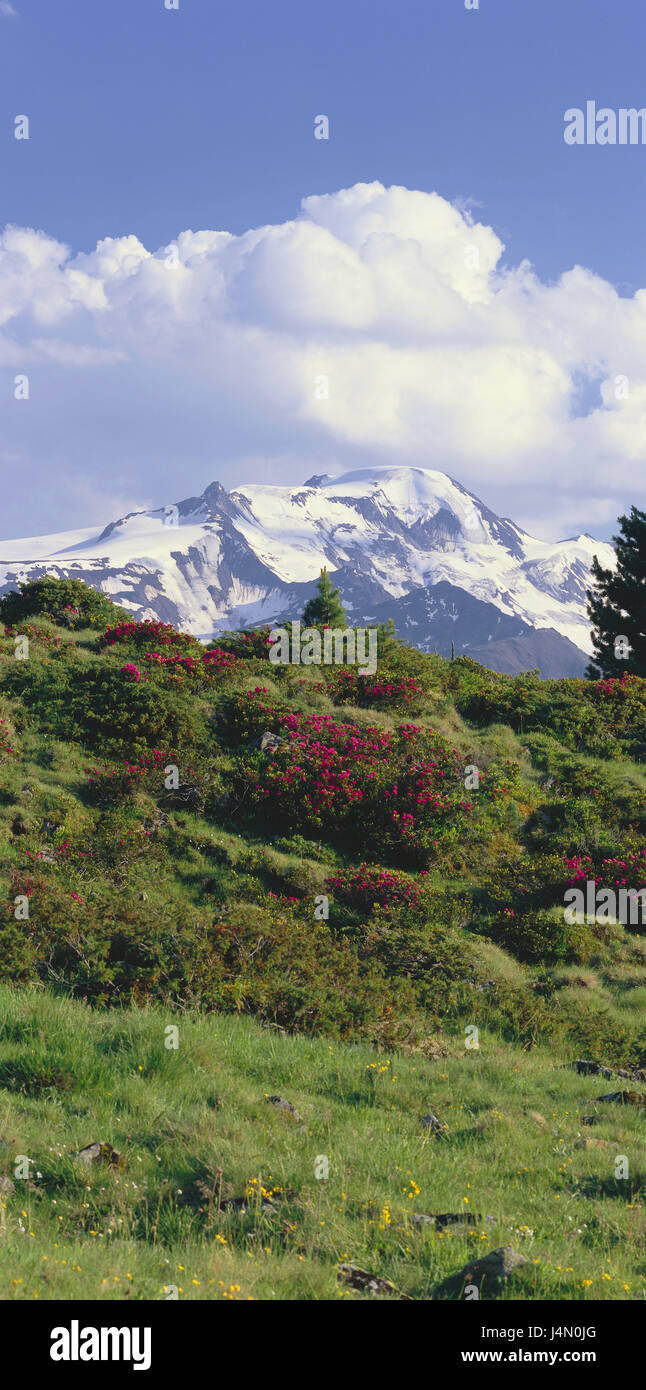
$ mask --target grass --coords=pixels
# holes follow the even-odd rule
[[[9,1299],[217,1299],[305,1300],[370,1297],[339,1283],[338,1266],[346,1261],[389,1279],[398,1293],[427,1300],[474,1256],[510,1243],[530,1261],[497,1296],[538,1300],[636,1299],[646,1297],[643,1246],[646,1152],[642,1113],[630,1106],[594,1105],[613,1083],[577,1074],[540,1048],[529,1054],[481,1034],[479,1051],[467,1050],[460,1035],[435,1038],[435,1060],[289,1035],[234,1016],[177,1017],[160,1008],[103,1013],[41,991],[0,986],[0,1167],[11,1177],[19,1154],[30,1157],[29,1179],[19,1179],[0,1207],[0,1298]],[[100,1164],[87,1169],[74,1158],[79,1149],[99,1140],[125,1155],[127,1171]],[[412,1213],[475,1213],[474,1228],[420,1229],[411,1222]],[[447,1128],[437,1137],[424,1130],[420,1118],[431,1110]],[[268,1096],[279,1095],[293,1103],[303,1123],[274,1107]],[[616,1155],[628,1157],[629,1179],[615,1179]],[[265,1215],[252,1194],[263,1188],[275,1209]],[[228,1200],[249,1196],[244,1216],[226,1207]],[[177,1049],[166,1047],[168,1025],[178,1027]],[[330,1167],[327,1182],[315,1176],[324,1158]],[[590,1113],[599,1119],[593,1127],[580,1123]]]

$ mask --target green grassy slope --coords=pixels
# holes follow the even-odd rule
[[[579,1056],[632,1072],[645,1066],[646,935],[638,922],[564,920],[564,894],[573,880],[640,889],[646,881],[646,682],[637,678],[602,682],[499,677],[472,662],[424,656],[382,633],[376,678],[337,668],[271,666],[263,632],[225,641],[211,654],[170,628],[123,623],[108,601],[82,586],[29,590],[0,629],[0,1077],[0,1166],[9,1177],[18,1152],[32,1156],[42,1179],[18,1180],[6,1201],[1,1238],[12,1251],[6,1295],[54,1296],[84,1276],[84,1297],[123,1296],[124,1280],[141,1297],[163,1297],[160,1281],[184,1264],[183,1297],[361,1297],[336,1282],[344,1255],[415,1297],[455,1296],[442,1281],[482,1249],[511,1242],[531,1264],[491,1295],[531,1297],[641,1296],[643,1081],[575,1075],[567,1065]],[[223,1207],[253,1179],[284,1190],[274,1213],[233,1218]],[[464,1207],[492,1220],[449,1233],[411,1228],[405,1212],[454,1212]],[[94,1140],[124,1149],[130,1168],[79,1170],[72,1154]],[[303,1116],[307,1134],[263,1097],[285,1093]],[[590,1105],[594,1097],[622,1088],[637,1094],[638,1103]],[[435,1109],[449,1127],[436,1137],[422,1131],[420,1115]],[[317,1154],[330,1158],[329,1183],[313,1176]],[[180,1027],[179,1050],[164,1048],[164,1027]],[[617,1155],[628,1160],[628,1178],[616,1178]],[[200,1211],[193,1184],[207,1184]],[[465,1045],[478,1028],[480,1049]]]
[[[435,1061],[292,1036],[232,1016],[181,1019],[176,1051],[165,1047],[170,1014],[162,1008],[98,1014],[81,1004],[4,986],[0,991],[1,1168],[10,1174],[17,1153],[32,1157],[31,1177],[2,1199],[0,1298],[168,1299],[176,1288],[179,1298],[316,1299],[369,1297],[339,1281],[339,1265],[348,1262],[388,1279],[396,1292],[424,1300],[476,1255],[508,1243],[529,1259],[512,1281],[489,1296],[571,1300],[643,1298],[644,1118],[629,1107],[594,1106],[609,1083],[564,1070],[542,1049],[529,1054],[484,1035],[478,1052],[468,1052],[454,1039],[437,1038]],[[74,1159],[79,1149],[95,1140],[110,1144],[123,1155],[128,1168],[84,1167]],[[411,1221],[414,1213],[473,1213],[473,1228],[421,1229]],[[613,1179],[616,1153],[630,1157],[630,1181]],[[431,1110],[446,1128],[436,1136],[425,1131],[420,1119]],[[290,1100],[301,1120],[273,1106],[269,1094]],[[261,1186],[271,1198],[272,1211],[260,1211],[253,1193]],[[226,1206],[230,1200],[247,1197],[245,1215]],[[580,1125],[582,1113],[600,1115],[595,1128]],[[327,1182],[315,1176],[323,1157],[329,1163]]]

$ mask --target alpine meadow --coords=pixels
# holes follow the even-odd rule
[[[0,1113],[4,1298],[368,1298],[459,1299],[474,1282],[482,1299],[628,1299],[644,1297],[643,1257],[646,945],[643,929],[611,917],[564,910],[572,884],[646,886],[645,678],[629,673],[592,680],[499,675],[471,660],[422,653],[379,628],[379,670],[272,663],[268,628],[233,632],[208,646],[160,621],[138,621],[80,580],[29,580],[2,600],[0,840],[5,887],[0,930]],[[306,619],[345,616],[325,573]]]

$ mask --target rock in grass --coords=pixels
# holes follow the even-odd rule
[[[479,1259],[470,1261],[458,1272],[444,1280],[433,1292],[433,1299],[448,1299],[464,1293],[466,1286],[476,1286],[480,1292],[483,1286],[495,1286],[507,1281],[517,1270],[529,1264],[527,1257],[516,1251],[512,1246],[508,1245],[493,1250]]]
[[[476,1213],[464,1211],[455,1213],[423,1214],[412,1214],[411,1219],[413,1224],[420,1227],[431,1226],[438,1231],[443,1230],[451,1226],[465,1226],[474,1227],[486,1223],[493,1223],[493,1217],[484,1217]]]
[[[463,1273],[466,1279],[473,1284],[478,1284],[485,1278],[500,1280],[506,1280],[517,1269],[529,1263],[528,1258],[509,1245],[497,1248],[480,1258],[465,1266]]]
[[[11,1196],[15,1191],[15,1185],[11,1179],[5,1176],[0,1176],[0,1196]]]
[[[267,1096],[268,1101],[278,1110],[290,1116],[296,1123],[303,1124],[302,1118],[291,1102],[277,1095]]]
[[[596,1098],[598,1103],[613,1103],[636,1106],[637,1107],[646,1107],[646,1095],[635,1091],[627,1090],[623,1090],[607,1094]]]
[[[114,1149],[109,1143],[97,1141],[85,1147],[77,1153],[76,1158],[79,1163],[89,1166],[95,1163],[103,1163],[110,1167],[116,1168],[122,1171],[126,1170],[128,1165],[124,1155]]]
[[[576,1070],[578,1074],[585,1075],[601,1075],[609,1079],[613,1073],[611,1069],[591,1060],[581,1059],[577,1059],[571,1063],[571,1067]]]
[[[642,1069],[637,1067],[632,1069],[614,1068],[584,1059],[577,1059],[570,1064],[579,1074],[588,1075],[599,1075],[607,1079],[615,1075],[627,1080],[636,1081],[646,1081],[646,1072]]]
[[[101,1159],[101,1150],[102,1146],[100,1142],[95,1142],[85,1147],[77,1153],[76,1157],[78,1162],[88,1165]]]
[[[196,782],[185,782],[180,784],[170,792],[166,799],[170,805],[174,805],[194,811],[202,810],[204,802],[204,795],[201,787]]]
[[[444,1131],[446,1127],[434,1113],[430,1112],[421,1117],[421,1123],[424,1129],[433,1133],[439,1133]]]
[[[344,1263],[339,1266],[338,1273],[338,1279],[355,1289],[373,1294],[386,1294],[391,1295],[396,1292],[391,1282],[382,1277],[359,1268],[351,1264]]]

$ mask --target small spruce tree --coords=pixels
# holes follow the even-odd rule
[[[633,506],[629,515],[619,517],[621,535],[613,537],[617,555],[617,570],[604,569],[595,557],[591,568],[596,587],[587,591],[589,616],[591,620],[594,657],[586,672],[589,679],[621,675],[624,671],[646,677],[646,513]]]
[[[309,627],[326,626],[334,629],[347,627],[346,615],[340,600],[339,590],[333,586],[325,566],[321,571],[316,594],[307,602],[302,618],[302,624]]]

